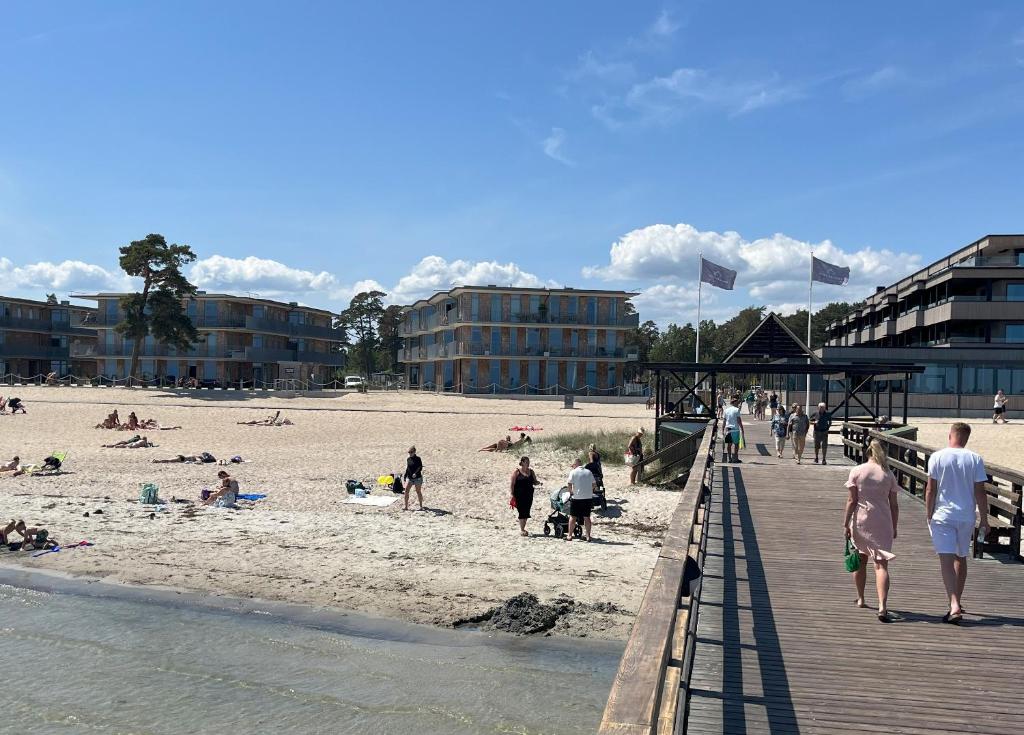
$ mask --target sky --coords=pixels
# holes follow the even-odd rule
[[[30,1],[6,0],[0,20],[0,293],[34,298],[132,287],[117,267],[117,247],[153,232],[191,246],[199,258],[188,273],[201,290],[256,294],[340,311],[357,291],[376,287],[401,305],[459,284],[635,289],[641,318],[682,324],[696,319],[698,254],[739,271],[735,292],[703,287],[703,318],[722,319],[751,304],[790,313],[806,303],[809,253],[852,269],[849,286],[814,286],[814,305],[859,298],[989,233],[1024,233],[1024,2],[587,2],[443,3]]]

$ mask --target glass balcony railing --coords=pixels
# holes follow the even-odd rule
[[[446,316],[434,317],[426,320],[403,322],[401,333],[407,335],[417,332],[429,332],[439,328],[458,326],[485,324],[502,324],[526,326],[537,325],[553,326],[608,327],[638,327],[640,322],[638,313],[613,318],[609,317],[591,319],[584,315],[554,315],[542,313],[501,314],[498,319],[491,318],[491,315],[480,315],[475,319],[468,315],[459,315],[453,311]]]

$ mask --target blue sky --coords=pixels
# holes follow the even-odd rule
[[[989,232],[1024,232],[1024,4],[1019,2],[785,3],[509,3],[5,2],[0,30],[0,279],[21,296],[125,286],[116,269],[116,247],[153,231],[193,246],[200,258],[192,277],[202,286],[342,308],[355,289],[376,283],[400,303],[456,283],[550,284],[638,289],[642,314],[664,322],[692,320],[697,251],[741,271],[735,293],[709,293],[704,316],[724,315],[749,302],[790,309],[805,299],[807,251],[853,268],[850,287],[818,289],[819,299],[855,298]]]

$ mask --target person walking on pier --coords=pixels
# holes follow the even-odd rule
[[[898,498],[899,485],[888,466],[888,458],[880,442],[873,439],[868,448],[868,461],[852,469],[846,484],[849,491],[844,520],[844,531],[847,539],[851,539],[860,557],[860,564],[854,575],[858,607],[867,607],[864,600],[869,556],[874,563],[876,587],[878,599],[878,621],[888,624],[894,620],[886,608],[891,581],[888,570],[888,563],[894,556],[892,549],[897,533],[899,515]]]
[[[740,412],[740,400],[738,396],[732,399],[729,406],[723,411],[723,426],[726,455],[726,462],[740,463],[739,454],[740,444],[745,432]]]
[[[784,451],[787,432],[787,418],[784,407],[780,405],[775,407],[773,411],[774,415],[771,422],[771,432],[773,436],[777,457],[782,460]]]
[[[815,458],[815,462],[817,465],[820,450],[822,465],[827,465],[828,433],[832,423],[832,419],[831,414],[827,411],[827,407],[826,403],[822,402],[818,404],[816,413],[811,418],[814,431],[813,435]]]
[[[798,464],[801,464],[806,442],[806,438],[810,425],[810,421],[803,408],[800,404],[794,402],[788,422],[788,433],[792,440],[794,452],[794,458]]]
[[[988,504],[985,484],[988,479],[982,456],[965,448],[971,433],[970,425],[958,422],[951,425],[948,437],[948,446],[932,454],[928,463],[928,478],[925,495],[926,512],[934,548],[939,557],[942,577],[949,601],[949,610],[943,618],[943,622],[959,624],[963,614],[962,599],[967,577],[967,559],[974,530],[976,506],[980,516],[979,537],[984,538],[988,530]]]

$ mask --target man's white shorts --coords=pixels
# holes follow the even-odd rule
[[[954,554],[959,557],[965,558],[969,556],[971,544],[975,528],[974,521],[957,521],[953,520],[945,521],[932,520],[928,524],[934,548],[937,554]]]

